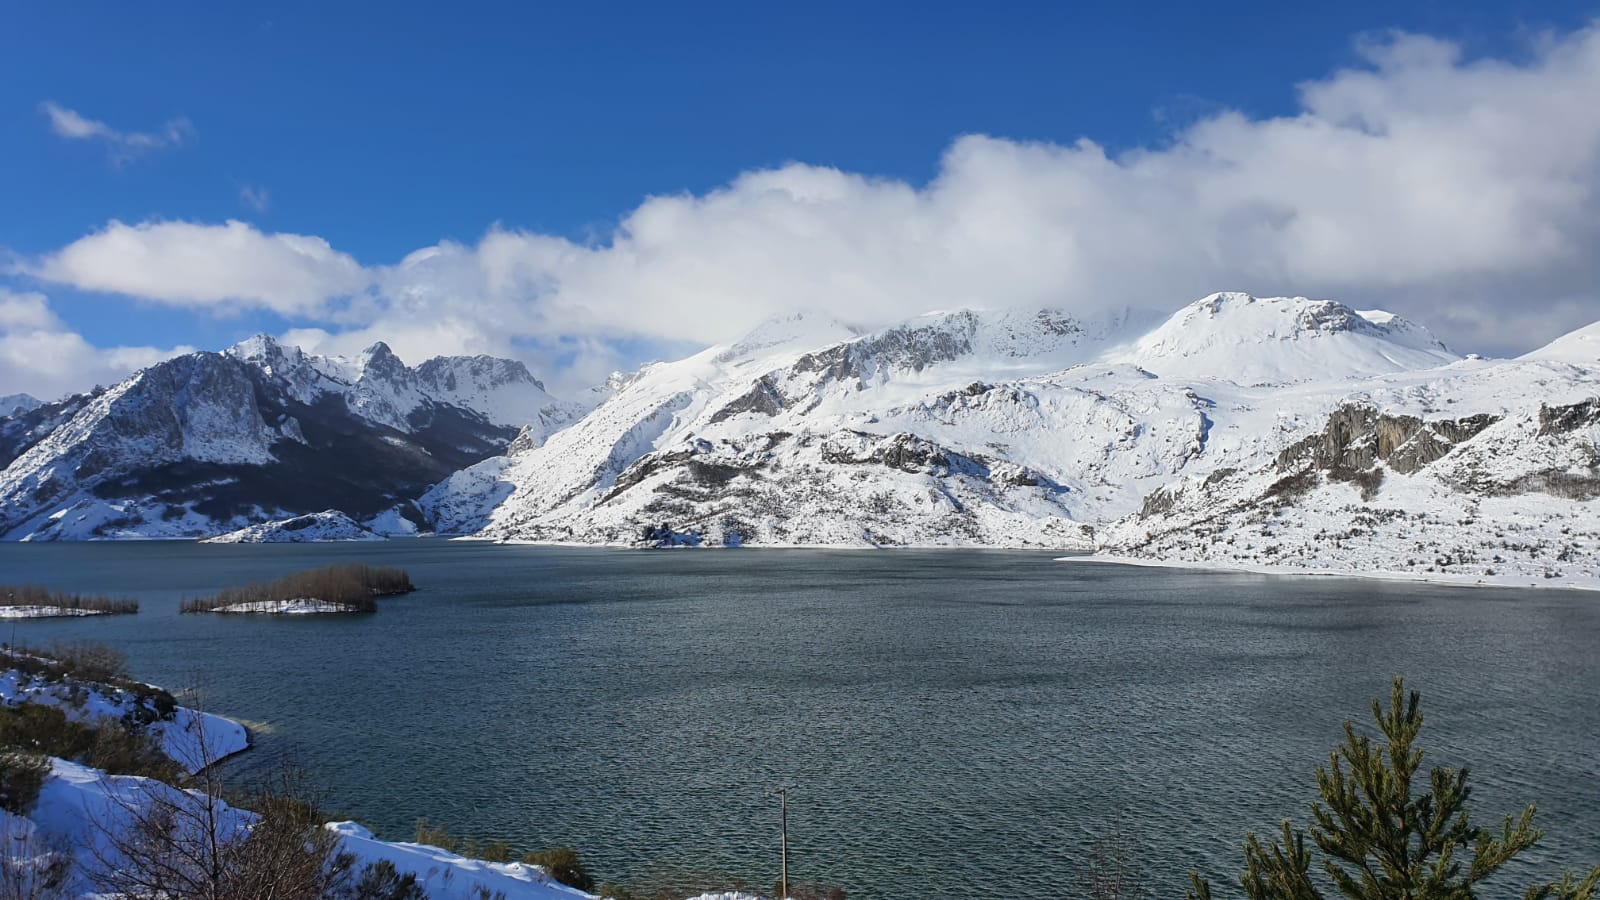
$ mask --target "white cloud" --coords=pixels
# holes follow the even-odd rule
[[[191,123],[185,117],[171,119],[156,132],[134,132],[118,130],[101,121],[92,119],[52,101],[40,103],[40,109],[46,116],[54,133],[68,140],[100,141],[108,147],[114,161],[121,164],[142,153],[167,147],[177,147],[193,139],[196,133]]]
[[[122,294],[179,306],[216,308],[222,311],[255,306],[287,315],[318,315],[328,313],[328,301],[364,290],[370,277],[352,257],[336,251],[322,238],[287,233],[265,234],[245,223],[231,220],[220,226],[183,222],[158,222],[129,225],[113,220],[102,230],[80,239],[55,253],[17,267],[20,273],[83,290]]]
[[[1128,305],[1168,308],[1219,288],[1339,297],[1361,306],[1386,305],[1430,325],[1464,349],[1521,350],[1600,316],[1595,247],[1600,244],[1600,63],[1600,29],[1541,39],[1527,63],[1463,59],[1459,47],[1423,36],[1393,35],[1363,43],[1364,65],[1301,86],[1298,114],[1259,120],[1226,110],[1194,122],[1169,145],[1110,157],[1091,140],[1063,146],[967,135],[948,148],[935,179],[923,187],[799,164],[745,174],[709,194],[651,197],[626,217],[607,243],[592,245],[495,227],[473,247],[445,242],[380,271],[378,299],[363,327],[446,315],[477,322],[481,331],[537,338],[548,334],[711,341],[729,338],[768,315],[812,307],[864,324],[884,323],[938,307],[1057,304],[1084,311]]]
[[[269,191],[264,188],[246,184],[241,186],[239,192],[239,199],[241,204],[252,211],[259,213],[265,212],[270,208],[271,200]]]
[[[64,324],[51,310],[46,297],[37,293],[17,293],[0,287],[0,393],[28,393],[47,401],[98,383],[109,385],[121,380],[134,370],[183,353],[192,352],[192,347],[159,348],[138,346],[97,348]]]
[[[1361,307],[1385,306],[1427,324],[1459,349],[1517,353],[1600,316],[1600,65],[1599,26],[1538,39],[1522,62],[1466,59],[1453,44],[1417,35],[1390,35],[1363,43],[1361,65],[1300,86],[1297,113],[1263,120],[1227,110],[1201,117],[1165,145],[1112,156],[1090,139],[1062,145],[966,135],[948,147],[935,179],[923,186],[799,164],[748,173],[707,194],[650,197],[624,217],[612,235],[595,244],[494,226],[474,245],[445,242],[416,251],[395,265],[363,267],[316,237],[260,233],[241,223],[112,225],[24,269],[39,278],[181,305],[254,306],[315,318],[326,349],[344,349],[382,337],[410,360],[441,352],[512,352],[578,371],[597,369],[625,341],[679,345],[728,339],[770,315],[808,307],[871,326],[937,308],[1055,304],[1083,312],[1130,305],[1170,308],[1219,288],[1336,297]]]

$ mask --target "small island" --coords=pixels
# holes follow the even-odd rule
[[[376,612],[376,597],[404,594],[416,589],[403,569],[345,563],[289,574],[271,581],[226,589],[210,597],[184,600],[179,608],[182,613],[209,612],[251,614],[339,614]]]
[[[92,596],[52,590],[36,585],[0,585],[0,619],[64,617],[79,617],[138,613],[139,602],[126,598],[115,599],[103,596]]]

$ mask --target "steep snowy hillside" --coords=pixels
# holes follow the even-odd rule
[[[1159,322],[1128,314],[1086,321],[1055,312],[942,312],[860,336],[830,323],[773,322],[742,341],[679,362],[649,366],[588,415],[540,446],[528,444],[451,476],[418,501],[442,531],[496,539],[647,545],[979,546],[1089,548],[1097,542],[1118,554],[1201,560],[1183,541],[1202,519],[1230,503],[1254,510],[1286,474],[1277,468],[1358,408],[1405,419],[1406,447],[1375,464],[1391,474],[1383,490],[1406,502],[1460,505],[1468,494],[1496,521],[1512,521],[1518,509],[1548,510],[1571,533],[1594,529],[1595,510],[1587,499],[1561,499],[1535,485],[1584,483],[1595,436],[1581,427],[1556,438],[1535,426],[1542,408],[1568,408],[1600,393],[1593,375],[1570,362],[1462,360],[1418,326],[1382,312],[1361,312],[1331,301],[1216,293]],[[1442,473],[1447,449],[1478,442],[1455,458],[1505,468],[1499,481],[1459,477],[1430,501],[1406,487],[1422,467],[1393,474],[1422,458]],[[1318,545],[1328,517],[1359,515],[1338,491],[1361,490],[1324,473],[1301,495],[1320,518],[1303,539]],[[1586,353],[1583,332],[1552,345],[1563,360]],[[1382,477],[1363,469],[1359,483]]]
[[[1289,438],[1276,421],[1275,393],[1305,393],[1307,409],[1320,415],[1336,406],[1356,375],[1447,364],[1457,359],[1418,327],[1323,301],[1212,295],[1163,322],[1129,313],[1086,321],[1055,311],[960,311],[932,314],[864,336],[837,329],[827,344],[771,324],[740,342],[648,370],[550,442],[457,473],[418,501],[442,531],[499,539],[659,544],[955,545],[1088,548],[1094,527],[1138,510],[1144,496],[1179,475],[1268,460]],[[1149,368],[1164,363],[1174,374],[1158,375]]]
[[[521,427],[524,441],[534,444],[581,410],[552,399],[520,363],[479,357],[435,359],[411,370],[380,342],[353,360],[311,356],[260,335],[221,353],[194,353],[155,365],[102,393],[70,398],[0,420],[0,538],[14,540],[204,536],[332,507],[364,519],[397,507],[453,471],[503,451]]]
[[[1101,550],[1106,554],[1170,564],[1387,575],[1485,583],[1553,584],[1600,588],[1600,381],[1592,370],[1528,359],[1493,363],[1467,362],[1432,372],[1390,376],[1365,384],[1309,429],[1311,410],[1302,410],[1288,443],[1270,460],[1247,467],[1214,468],[1208,475],[1184,478],[1148,496],[1140,512],[1101,531]]]

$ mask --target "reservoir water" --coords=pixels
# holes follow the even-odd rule
[[[258,747],[228,764],[229,776],[247,780],[289,758],[311,770],[337,815],[356,818],[390,839],[409,839],[419,816],[459,833],[535,848],[574,844],[603,882],[644,885],[676,880],[707,888],[737,881],[768,888],[778,877],[778,787],[788,787],[791,877],[843,886],[852,898],[1074,897],[1089,839],[1117,823],[1162,895],[1178,895],[1191,867],[1231,882],[1245,831],[1306,820],[1316,768],[1340,739],[1342,721],[1370,722],[1369,705],[1398,673],[1423,694],[1427,764],[1471,765],[1475,819],[1485,826],[1533,801],[1548,836],[1518,876],[1600,862],[1600,595],[1191,572],[1055,562],[1049,554],[957,551],[630,551],[528,547],[422,540],[369,545],[207,545],[176,543],[0,545],[0,579],[139,598],[140,615],[17,623],[15,640],[98,639],[127,651],[134,676],[169,687],[202,689],[207,709],[251,722]],[[420,591],[382,601],[377,615],[331,617],[179,616],[179,599],[342,559],[406,567]]]

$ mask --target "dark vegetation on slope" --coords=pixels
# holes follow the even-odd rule
[[[32,807],[49,768],[46,757],[58,757],[117,774],[151,777],[174,784],[182,777],[178,765],[164,753],[148,728],[156,721],[171,720],[177,707],[171,693],[127,678],[125,655],[111,647],[88,642],[56,645],[49,649],[0,647],[0,669],[16,672],[23,683],[65,684],[69,687],[60,706],[23,702],[0,706],[0,807],[20,815]],[[69,710],[81,710],[93,689],[113,703],[131,699],[122,716],[85,719],[69,715]]]
[[[123,652],[105,644],[90,641],[54,642],[45,648],[0,646],[0,671],[14,670],[27,677],[49,683],[76,682],[99,687],[108,698],[115,702],[126,696],[132,698],[138,707],[148,709],[150,713],[134,713],[150,721],[171,719],[177,707],[176,699],[168,691],[130,678],[127,673],[127,657]]]
[[[132,599],[94,596],[52,590],[38,585],[0,585],[0,607],[24,607],[28,606],[55,607],[67,610],[82,610],[111,614],[136,614],[140,605]]]
[[[389,567],[376,567],[355,563],[344,563],[290,574],[271,581],[226,589],[208,598],[185,599],[179,607],[182,613],[207,612],[239,604],[270,603],[304,599],[315,600],[346,607],[348,612],[372,612],[376,610],[375,597],[406,593],[415,590],[405,570]]]

